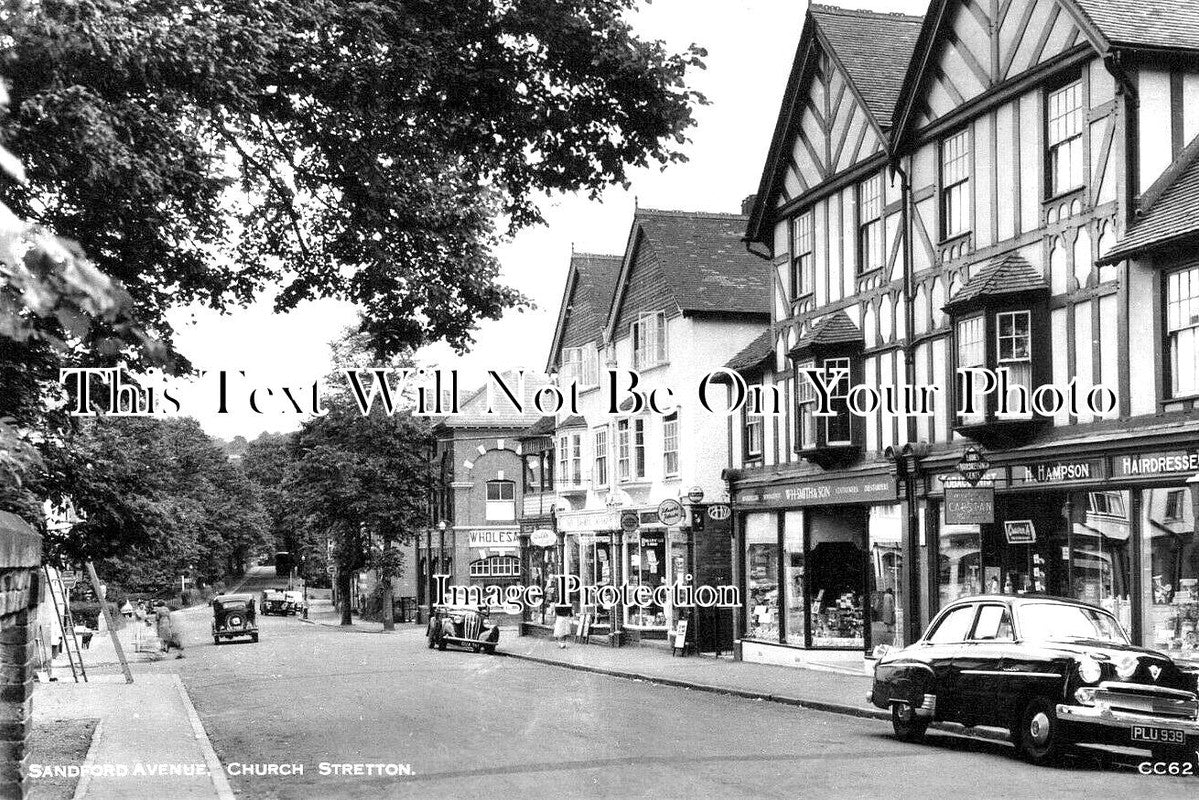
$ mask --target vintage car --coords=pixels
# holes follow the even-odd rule
[[[255,612],[255,597],[247,593],[216,596],[211,602],[214,617],[212,627],[214,643],[218,645],[225,639],[241,637],[249,637],[252,642],[258,642],[258,631]]]
[[[461,606],[437,605],[427,627],[428,647],[443,650],[450,644],[470,648],[475,652],[482,650],[488,653],[494,653],[499,636],[499,626],[486,624],[489,612],[485,606]]]
[[[289,597],[286,590],[279,588],[264,590],[262,598],[262,614],[267,615],[286,615],[296,613],[293,599]]]
[[[909,647],[885,651],[876,663],[870,702],[890,711],[896,736],[905,741],[920,741],[932,720],[1007,728],[1020,755],[1034,763],[1051,763],[1072,743],[1105,743],[1147,749],[1160,761],[1194,761],[1199,743],[1199,686],[1196,673],[1184,671],[1165,654],[1131,645],[1117,620],[1104,609],[1080,602],[1039,595],[988,595],[956,600],[937,615],[921,639]]]

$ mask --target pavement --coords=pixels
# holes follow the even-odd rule
[[[115,666],[97,666],[91,684],[38,686],[34,714],[88,714],[102,718],[90,764],[204,764],[209,774],[87,779],[75,798],[260,798],[276,800],[400,797],[725,797],[834,798],[901,794],[971,798],[1136,796],[1147,798],[1195,798],[1199,780],[1139,775],[1130,759],[1105,750],[1080,749],[1062,769],[1036,768],[1020,762],[1007,742],[964,736],[952,730],[932,731],[922,746],[895,741],[879,710],[865,704],[868,679],[861,675],[750,664],[697,656],[677,657],[652,647],[607,648],[574,644],[562,651],[547,640],[502,635],[500,657],[453,649],[428,650],[421,625],[400,624],[392,635],[357,635],[356,631],[381,629],[376,623],[340,629],[330,606],[305,625],[295,617],[261,618],[259,643],[212,645],[205,608],[183,615],[188,658],[134,664],[135,684],[125,687]],[[219,786],[218,772],[227,780],[229,794]]]

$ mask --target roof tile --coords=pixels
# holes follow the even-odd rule
[[[1019,253],[1011,252],[994,259],[978,270],[946,304],[945,309],[957,307],[985,296],[999,296],[1048,288],[1043,276],[1030,265]]]

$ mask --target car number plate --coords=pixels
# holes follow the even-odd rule
[[[1180,730],[1147,726],[1133,726],[1131,730],[1131,740],[1135,742],[1141,742],[1153,744],[1185,744],[1185,733]]]

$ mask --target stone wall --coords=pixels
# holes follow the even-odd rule
[[[41,562],[41,538],[21,519],[6,512],[0,512],[0,798],[23,798],[25,794],[24,776],[26,765],[27,745],[32,723],[32,700],[36,650],[34,640],[36,625],[34,608],[37,602],[39,585],[38,572]]]

